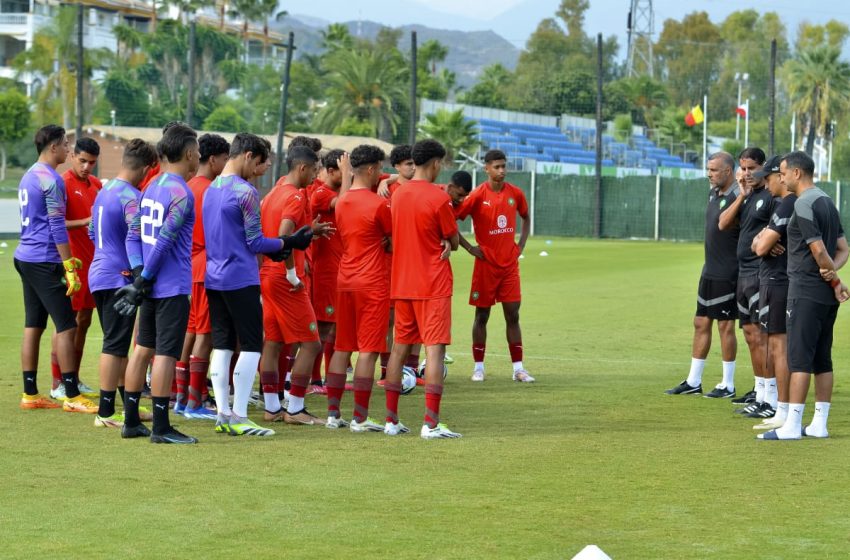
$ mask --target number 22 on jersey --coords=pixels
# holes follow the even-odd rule
[[[162,204],[156,201],[149,199],[143,199],[140,206],[141,210],[141,238],[144,244],[155,245],[159,230],[162,226],[164,213],[164,208]]]

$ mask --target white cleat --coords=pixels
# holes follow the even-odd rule
[[[331,429],[338,429],[348,427],[349,423],[345,420],[341,418],[336,417],[328,416],[326,423],[326,428]]]
[[[375,422],[371,418],[367,418],[362,422],[357,422],[356,420],[352,419],[349,427],[351,431],[356,433],[373,432],[379,432],[384,431],[383,427]]]
[[[409,429],[401,423],[397,423],[387,422],[383,430],[386,435],[395,436],[397,435],[409,433]]]
[[[453,432],[446,425],[442,423],[431,429],[427,424],[423,425],[420,434],[423,439],[438,439],[459,438],[463,436],[459,433]]]
[[[755,430],[773,430],[781,428],[784,424],[784,420],[782,421],[778,421],[772,418],[770,419],[766,419],[760,424],[754,425],[753,428]]]
[[[55,389],[51,389],[49,393],[50,398],[57,400],[63,401],[67,400],[66,390],[63,383],[60,383]]]
[[[475,369],[471,377],[471,381],[476,382],[483,382],[485,379],[485,373],[483,369]]]
[[[525,383],[535,383],[535,378],[531,376],[529,372],[523,368],[515,371],[514,372],[512,377],[513,381]]]

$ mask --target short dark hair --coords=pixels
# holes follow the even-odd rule
[[[230,147],[229,158],[233,159],[245,153],[250,152],[255,156],[260,156],[260,161],[265,162],[269,156],[269,152],[262,140],[259,136],[251,133],[237,133]]]
[[[213,134],[203,134],[198,139],[200,158],[200,163],[206,163],[210,157],[217,156],[223,154],[229,154],[230,150],[230,145],[224,138],[219,135]]]
[[[725,164],[733,170],[735,170],[735,161],[733,157],[728,152],[722,151],[718,151],[720,152],[715,152],[709,155],[708,161],[719,159]]]
[[[785,155],[782,159],[786,164],[786,168],[795,168],[800,169],[805,176],[809,177],[813,177],[815,168],[814,160],[806,153],[802,151],[794,151]]]
[[[158,159],[157,152],[153,145],[139,138],[134,138],[126,144],[122,158],[122,166],[135,171],[156,163]]]
[[[338,149],[334,149],[329,151],[322,159],[322,164],[324,168],[329,169],[339,169],[338,159],[346,153],[342,150]]]
[[[175,121],[170,121],[164,125],[162,129],[162,133],[164,134],[171,128],[175,126],[182,126],[192,128],[187,123],[177,120],[173,120]]]
[[[77,154],[84,152],[94,156],[99,156],[100,152],[100,146],[95,140],[89,137],[83,137],[76,140],[74,149],[74,153]]]
[[[411,146],[407,144],[403,144],[395,147],[392,150],[389,157],[391,166],[395,166],[405,161],[412,159],[411,152]]]
[[[351,153],[350,160],[352,168],[358,168],[364,165],[368,165],[383,162],[386,158],[385,152],[380,148],[376,146],[368,144],[358,145]]]
[[[36,133],[34,138],[34,142],[38,153],[41,154],[45,148],[64,139],[66,132],[63,127],[56,125],[50,124],[39,129]]]
[[[468,172],[464,171],[456,171],[451,177],[451,183],[455,185],[460,187],[467,193],[471,192],[472,188],[472,176]]]
[[[316,138],[304,136],[297,136],[291,140],[289,146],[290,149],[301,146],[302,147],[307,147],[312,151],[317,154],[322,150],[322,144],[320,140]]]
[[[435,140],[431,139],[427,139],[416,142],[411,149],[411,156],[415,165],[420,166],[426,164],[434,159],[438,159],[442,160],[446,155],[446,151],[442,144]]]
[[[765,152],[761,148],[755,147],[748,147],[743,150],[740,154],[738,158],[739,161],[743,159],[750,159],[754,161],[760,165],[764,164],[767,158]]]
[[[301,146],[290,147],[287,152],[286,161],[287,168],[291,170],[298,164],[304,163],[309,164],[314,164],[318,161],[318,157],[315,151],[304,145],[299,145]]]
[[[197,143],[197,133],[187,125],[181,123],[177,123],[168,128],[157,145],[157,150],[161,158],[167,159],[168,162],[173,163],[179,162],[183,158],[188,147],[194,143]]]
[[[506,161],[509,159],[502,150],[487,150],[487,153],[484,154],[484,163],[488,163],[502,159]]]

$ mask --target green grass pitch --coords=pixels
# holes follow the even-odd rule
[[[19,279],[12,266],[12,246],[0,256],[0,558],[243,558],[275,556],[285,558],[570,558],[587,544],[595,543],[614,558],[836,558],[846,556],[850,523],[847,518],[850,453],[847,390],[847,311],[840,312],[835,338],[836,388],[828,441],[757,442],[751,421],[732,414],[732,404],[695,397],[667,397],[662,392],[685,378],[689,361],[695,293],[703,251],[699,244],[534,239],[530,242],[522,263],[525,363],[539,382],[527,387],[512,383],[500,312],[492,313],[485,384],[471,384],[469,281],[472,261],[465,253],[452,256],[455,271],[454,342],[442,416],[464,439],[426,442],[414,434],[398,438],[282,425],[274,438],[260,440],[215,435],[210,422],[180,421],[180,428],[202,440],[197,446],[154,446],[143,440],[122,441],[117,431],[93,428],[91,416],[19,409],[22,308]],[[401,419],[416,431],[421,424],[423,397],[421,388],[401,401]],[[94,386],[100,339],[94,323],[81,377]],[[753,382],[743,339],[739,334],[738,390],[747,391]],[[720,380],[719,346],[715,342],[706,371],[706,387]],[[46,335],[39,377],[43,392],[50,382]],[[383,391],[373,393],[373,416],[383,415]],[[316,412],[324,412],[324,398],[310,396],[307,403]],[[345,395],[344,414],[349,416],[353,397]]]

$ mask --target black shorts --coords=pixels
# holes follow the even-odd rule
[[[716,320],[733,320],[737,318],[735,306],[736,281],[708,279],[702,276],[699,282],[697,302],[696,317],[706,317]]]
[[[786,334],[786,312],[788,288],[788,284],[776,285],[767,285],[761,284],[759,290],[759,302],[760,306],[758,316],[762,332],[769,334]]]
[[[755,276],[739,277],[737,282],[736,299],[740,327],[749,324],[758,324],[759,320],[759,279],[757,275]]]
[[[189,295],[178,295],[165,298],[146,298],[141,305],[139,312],[139,327],[136,341],[139,346],[155,349],[155,354],[180,359],[183,348],[190,306]]]
[[[833,340],[833,328],[839,306],[837,302],[833,305],[820,303],[806,299],[789,299],[787,304],[786,317],[788,362],[789,371],[819,374],[833,371],[831,356],[831,351]]]
[[[135,313],[131,316],[124,316],[117,312],[113,307],[118,298],[114,295],[118,289],[107,289],[92,292],[103,333],[102,353],[122,358],[127,357],[132,340],[132,336],[135,322]]]
[[[25,312],[25,328],[46,329],[48,315],[52,320],[58,333],[77,327],[76,314],[73,310],[70,297],[66,296],[67,288],[63,283],[64,275],[64,269],[61,263],[33,263],[21,261],[14,259],[14,265],[22,280]]]
[[[209,304],[213,348],[218,349],[235,351],[238,337],[241,351],[252,352],[261,352],[263,343],[263,315],[259,286],[249,286],[235,290],[222,291],[207,289],[207,296]]]

